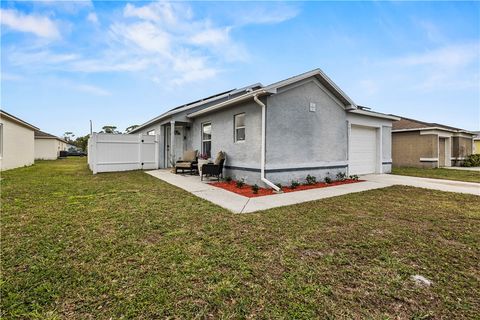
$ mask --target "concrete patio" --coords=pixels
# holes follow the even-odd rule
[[[445,180],[421,178],[383,174],[362,176],[363,182],[294,192],[251,198],[245,197],[208,184],[208,181],[200,181],[199,177],[186,174],[179,174],[175,175],[168,170],[155,170],[146,172],[152,176],[183,189],[201,198],[209,201],[235,213],[248,213],[277,207],[290,205],[358,192],[387,187],[394,185],[404,185],[446,191],[472,194],[480,196],[480,184]]]

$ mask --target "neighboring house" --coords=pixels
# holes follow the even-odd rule
[[[473,154],[480,154],[480,131],[475,131],[473,132],[475,135],[473,139]]]
[[[436,123],[430,123],[412,119],[401,117],[401,120],[393,122],[392,139],[392,152],[393,166],[398,167],[417,167],[428,168],[458,166],[462,163],[466,156],[472,154],[473,141],[474,133],[461,129],[443,125]]]
[[[357,105],[319,69],[265,86],[258,83],[242,88],[228,91],[177,107],[137,127],[129,134],[155,134],[159,136],[159,150],[160,168],[170,167],[180,158],[185,150],[197,150],[214,158],[218,151],[226,151],[225,175],[238,179],[244,178],[248,184],[266,184],[272,187],[272,182],[285,184],[293,180],[303,181],[308,174],[313,175],[320,179],[329,176],[334,179],[337,173],[354,174],[382,173],[391,171],[391,124],[397,117],[370,111]]]
[[[0,167],[2,171],[20,167],[32,165],[34,162],[34,131],[39,129],[38,128],[0,109]]]
[[[59,156],[61,151],[67,150],[67,142],[59,137],[44,132],[36,129],[35,134],[35,160],[56,160]]]

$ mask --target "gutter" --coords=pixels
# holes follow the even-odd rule
[[[278,192],[281,190],[276,185],[267,179],[266,180],[265,173],[265,159],[266,131],[266,108],[265,104],[258,99],[258,97],[259,93],[266,93],[266,91],[255,93],[253,96],[254,101],[262,108],[262,126],[261,130],[262,134],[261,151],[261,180],[276,191]]]

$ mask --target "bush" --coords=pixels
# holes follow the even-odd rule
[[[276,186],[281,190],[283,186],[281,183],[277,183]]]
[[[308,185],[312,185],[316,183],[317,181],[316,182],[316,177],[309,175],[307,175],[306,180],[306,184]]]
[[[330,184],[332,182],[331,178],[327,176],[327,178],[326,176],[324,180],[326,184]]]
[[[259,188],[260,187],[256,184],[255,184],[251,187],[253,194],[258,194]]]
[[[292,180],[290,186],[291,189],[296,189],[300,184],[298,181],[294,180]]]
[[[472,154],[468,156],[467,156],[462,165],[464,167],[479,167],[480,165],[480,154]]]
[[[233,180],[232,179],[230,176],[226,176],[228,177],[225,177],[225,181],[229,183]]]
[[[236,187],[238,188],[242,188],[244,185],[245,184],[243,179],[241,180],[237,180],[236,183]]]
[[[336,176],[337,180],[340,181],[344,181],[346,177],[346,174],[343,172],[338,172]]]
[[[350,175],[349,178],[355,181],[358,181],[359,179],[358,175]]]

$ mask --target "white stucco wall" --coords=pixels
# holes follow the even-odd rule
[[[35,160],[53,160],[57,159],[61,150],[66,150],[66,144],[63,142],[56,139],[35,138]]]
[[[28,166],[34,164],[34,130],[21,125],[4,117],[0,117],[0,122],[2,125],[2,153],[0,161],[0,166],[2,171],[24,166]]]

